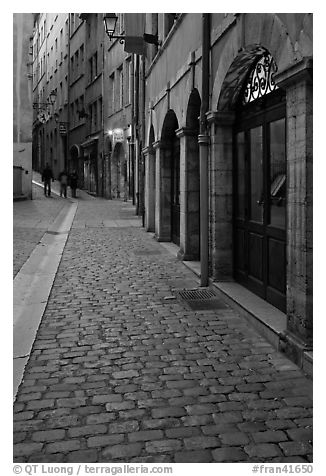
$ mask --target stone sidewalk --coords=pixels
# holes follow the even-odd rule
[[[35,247],[39,242],[46,231],[62,209],[65,204],[65,200],[59,198],[53,194],[51,198],[45,197],[42,188],[33,184],[33,200],[14,201],[13,206],[13,277],[15,277],[32,252]]]
[[[88,197],[78,201],[78,208],[48,302],[14,407],[14,460],[20,462],[297,462],[312,461],[312,384],[298,368],[263,339],[235,312],[228,307],[206,311],[192,311],[174,290],[199,286],[194,274],[142,229],[131,204]]]

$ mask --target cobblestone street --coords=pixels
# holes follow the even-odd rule
[[[108,201],[83,194],[79,196],[77,210],[50,296],[14,406],[14,459],[18,462],[244,462],[312,462],[312,382],[292,363],[249,327],[247,322],[229,307],[206,311],[194,311],[176,294],[175,289],[190,289],[200,286],[197,277],[142,228],[130,202]],[[29,218],[22,215],[19,220],[14,206],[15,241],[14,276],[18,271],[47,225],[28,226],[28,234],[21,223]],[[67,201],[58,198],[35,200],[40,214],[43,207],[47,221],[56,215]]]

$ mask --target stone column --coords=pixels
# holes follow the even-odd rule
[[[210,270],[215,281],[228,281],[233,279],[233,180],[232,176],[233,168],[233,134],[234,112],[208,112],[207,119],[211,129],[210,188],[210,230],[209,234],[210,238]]]
[[[145,162],[145,227],[146,231],[153,232],[155,231],[155,192],[155,185],[156,163],[156,155],[153,147],[150,146],[143,149],[144,158]]]
[[[285,337],[285,349],[300,365],[303,350],[311,349],[312,343],[312,282],[313,278],[312,257],[312,168],[313,161],[312,154],[313,127],[312,114],[312,58],[304,58],[302,61],[275,75],[275,79],[278,86],[286,89],[287,151],[287,313],[288,319]]]
[[[167,143],[159,140],[153,143],[153,147],[156,152],[156,197],[155,220],[155,235],[158,241],[171,241],[171,148],[169,148]]]
[[[198,136],[192,129],[186,128],[181,128],[175,132],[180,141],[180,250],[178,254],[179,259],[186,260],[199,260],[199,235],[200,231],[199,216],[200,203],[199,196],[199,159]]]

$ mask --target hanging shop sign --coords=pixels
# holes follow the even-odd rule
[[[66,135],[67,133],[67,124],[63,122],[60,122],[59,125],[59,131],[60,135]]]

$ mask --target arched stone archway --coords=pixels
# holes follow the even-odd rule
[[[124,198],[124,200],[127,200],[128,193],[127,174],[127,165],[124,148],[121,142],[116,143],[112,153],[111,174],[111,188],[112,198],[118,198],[116,199]]]
[[[235,98],[234,90],[243,83],[246,72],[256,57],[266,51],[270,52],[276,63],[280,72],[297,63],[299,58],[292,40],[281,19],[276,14],[266,13],[258,15],[249,13],[244,15],[241,27],[242,32],[235,28],[229,35],[215,68],[216,73],[213,86],[211,103],[213,111],[218,110],[228,110],[224,103],[228,103],[229,98]],[[225,95],[226,92],[226,87],[230,95]]]
[[[156,224],[155,229],[156,235],[159,241],[172,241],[179,245],[180,239],[180,142],[176,132],[179,127],[177,118],[175,112],[170,109],[166,114],[162,127],[161,140],[154,143],[154,146],[157,150],[157,175],[156,198]]]
[[[154,128],[152,124],[151,124],[150,128],[148,146],[143,151],[145,158],[145,226],[147,231],[155,232],[155,220],[156,198],[156,160],[155,151],[153,145],[155,141],[155,137]]]
[[[189,97],[186,114],[186,127],[181,128],[176,132],[180,140],[180,159],[181,163],[180,198],[181,220],[180,243],[180,247],[179,258],[185,260],[198,260],[200,252],[200,197],[199,162],[199,146],[198,142],[199,126],[199,120],[201,101],[200,96],[197,89],[193,89]]]

